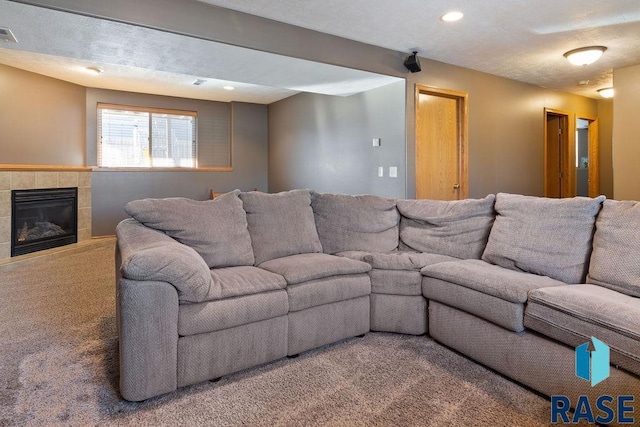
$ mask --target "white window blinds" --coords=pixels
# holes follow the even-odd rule
[[[104,104],[98,104],[98,164],[102,167],[129,167],[198,168],[197,112],[186,111],[151,109]]]

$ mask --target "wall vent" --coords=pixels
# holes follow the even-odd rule
[[[14,35],[10,29],[2,28],[0,28],[0,40],[4,42],[18,43],[17,42],[17,40]]]

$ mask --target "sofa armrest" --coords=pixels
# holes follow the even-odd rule
[[[117,298],[116,303],[119,340],[120,374],[120,391],[123,398],[130,401],[140,401],[175,390],[177,386],[178,296],[176,289],[168,283],[148,281],[141,282],[122,278],[117,282]]]
[[[128,219],[121,222],[116,229],[118,240],[118,247],[121,263],[118,269],[121,277],[138,281],[157,281],[169,283],[175,287],[180,301],[189,302],[200,302],[205,299],[213,282],[208,266],[199,254],[193,249],[156,230],[147,227],[132,219]]]

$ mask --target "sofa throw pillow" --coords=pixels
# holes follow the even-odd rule
[[[596,231],[594,236],[592,253],[587,282],[609,288],[634,297],[640,297],[640,202],[634,201],[620,201],[606,200],[596,220]]]
[[[292,190],[292,191],[273,194],[258,192],[252,192],[240,193],[246,215],[254,252],[256,265],[268,260],[296,254],[322,252],[322,247],[316,229],[311,203],[310,190]]]
[[[248,265],[253,265],[254,257],[245,212],[242,207],[242,202],[238,197],[239,189],[208,201],[199,201],[182,198],[154,199],[146,199],[129,202],[125,207],[125,211],[136,220],[147,226],[164,232],[178,241],[194,249],[204,260],[209,268]]]
[[[605,198],[603,195],[596,198],[579,197],[562,199],[554,199],[499,193],[496,197],[495,207],[497,214],[482,260],[507,268],[546,276],[571,284],[584,283],[591,250],[595,219]]]
[[[312,193],[312,206],[317,230],[324,252],[331,254],[346,251],[388,252],[395,250],[398,245],[399,215],[397,211],[395,201],[371,195],[354,196],[337,194],[326,194]]]
[[[400,229],[401,249],[444,255],[464,259],[480,259],[484,250],[495,217],[494,208],[495,195],[489,195],[482,199],[469,199],[454,201],[416,200],[397,200],[397,206],[401,214]]]

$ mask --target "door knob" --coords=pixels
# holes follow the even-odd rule
[[[456,189],[460,189],[460,185],[458,184],[454,184],[453,188]]]

